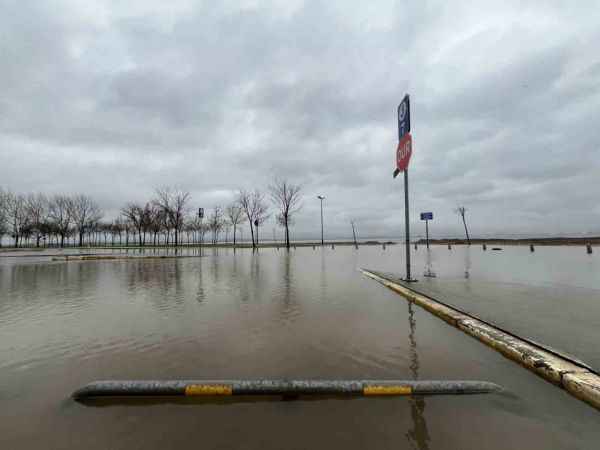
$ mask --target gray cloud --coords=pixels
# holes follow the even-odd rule
[[[265,187],[275,174],[283,174],[304,186],[304,207],[294,229],[298,236],[316,236],[319,212],[317,194],[325,193],[327,227],[332,235],[350,235],[349,219],[357,220],[361,235],[402,235],[402,182],[391,178],[396,143],[395,108],[405,92],[411,93],[414,151],[410,175],[413,219],[421,209],[435,211],[434,232],[448,235],[461,233],[461,225],[452,210],[459,204],[467,205],[474,233],[599,233],[599,186],[595,179],[600,163],[597,119],[600,102],[599,10],[590,1],[566,6],[561,2],[496,2],[480,8],[469,2],[355,2],[228,2],[199,5],[194,2],[94,2],[54,1],[20,2],[0,0],[3,38],[0,42],[0,185],[19,191],[85,192],[95,196],[111,216],[126,199],[146,200],[155,186],[176,183],[191,191],[196,206],[230,202],[239,187]]]

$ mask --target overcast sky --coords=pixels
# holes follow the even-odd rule
[[[416,234],[424,232],[417,213],[433,210],[435,217],[430,230],[435,235],[460,235],[462,225],[453,209],[464,204],[473,234],[600,234],[600,4],[596,1],[483,2],[465,1],[204,1],[89,1],[0,0],[0,186],[19,192],[87,193],[95,197],[111,218],[126,200],[149,200],[155,186],[177,184],[191,192],[194,207],[229,203],[239,188],[266,187],[276,173],[303,185],[304,205],[293,231],[297,237],[316,236],[320,230],[318,194],[325,195],[325,226],[330,237],[352,234],[349,221],[355,219],[361,236],[399,236],[403,234],[403,178],[392,179],[397,138],[396,107],[406,92],[411,96],[413,152],[410,169],[410,207]]]

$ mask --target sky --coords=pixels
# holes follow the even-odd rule
[[[191,193],[193,208],[230,204],[240,188],[265,190],[276,175],[302,185],[303,201],[292,231],[293,238],[311,238],[320,235],[319,195],[323,195],[326,238],[351,236],[350,220],[354,220],[360,237],[404,235],[404,196],[402,176],[392,179],[397,141],[396,108],[406,92],[410,95],[413,153],[409,169],[411,227],[415,236],[425,233],[418,212],[433,211],[434,219],[429,228],[433,237],[462,236],[462,224],[454,209],[465,205],[472,236],[581,235],[600,233],[600,4],[596,1],[416,1],[165,1],[0,0],[0,186],[16,192],[84,193],[96,198],[110,220],[127,201],[148,201],[158,186],[176,185]]]

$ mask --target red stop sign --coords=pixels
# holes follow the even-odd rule
[[[398,170],[403,171],[407,169],[412,153],[412,138],[410,133],[406,133],[402,138],[399,143],[397,148],[396,157],[396,166]]]

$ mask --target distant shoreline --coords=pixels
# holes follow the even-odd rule
[[[471,239],[471,245],[478,244],[478,245],[487,244],[510,245],[529,245],[531,244],[543,246],[584,246],[587,244],[600,245],[600,236],[593,237],[561,237],[539,238],[518,238],[514,239],[506,238],[483,238]],[[429,239],[430,245],[467,245],[467,239]],[[416,243],[422,246],[426,244],[426,239],[421,239]]]
[[[110,245],[73,246],[69,245],[62,248],[57,246],[43,247],[8,247],[4,246],[0,248],[0,253],[7,252],[32,251],[59,250],[85,250],[89,249],[102,250],[167,250],[182,249],[235,248],[239,249],[248,248],[252,248],[252,244],[245,242],[235,244],[220,242],[215,244],[211,243],[200,243],[181,244],[177,246],[167,245],[128,245],[130,246],[115,244],[114,246]],[[290,247],[311,247],[352,246],[356,244],[352,241],[325,241],[322,246],[320,241],[310,242],[296,242],[290,241]],[[399,241],[384,240],[380,241],[376,240],[367,240],[363,241],[358,241],[356,245],[363,246],[392,245],[396,245]],[[259,243],[258,248],[285,248],[285,244],[280,242],[276,243],[269,240],[264,243]]]
[[[226,243],[220,242],[216,244],[209,243],[197,244],[199,243],[181,244],[176,247],[169,245],[147,245],[143,246],[135,245],[102,245],[76,246],[68,245],[62,248],[56,246],[44,247],[12,247],[6,246],[0,247],[0,253],[20,251],[69,250],[101,249],[108,250],[162,250],[177,249],[222,248],[252,248],[252,244],[247,242],[238,243],[234,246],[232,242]],[[477,238],[471,239],[471,245],[510,245],[515,246],[532,244],[542,246],[571,246],[600,245],[600,236],[592,237],[561,237],[539,238]],[[404,239],[386,240],[370,240],[366,239],[357,241],[358,246],[374,246],[404,244]],[[447,239],[429,239],[430,245],[467,245],[467,239],[449,238]],[[296,242],[290,241],[290,247],[321,247],[321,241],[300,241]],[[339,246],[351,246],[355,245],[352,240],[337,241],[333,240],[324,242],[324,247]],[[267,241],[259,244],[259,248],[285,248],[285,244],[280,242]],[[411,245],[426,245],[426,240],[422,238],[416,241],[411,241]]]

